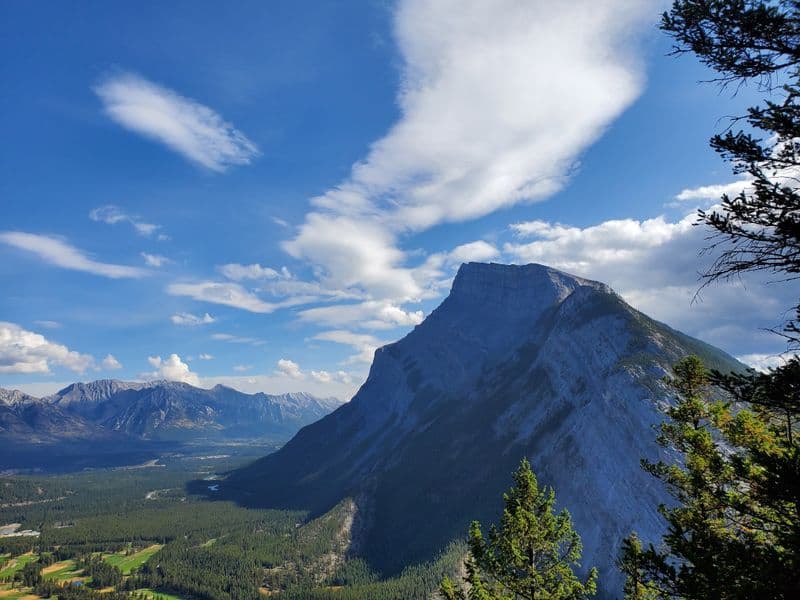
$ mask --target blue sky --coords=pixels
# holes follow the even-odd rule
[[[396,2],[315,2],[157,3],[3,3],[0,12],[3,92],[0,96],[0,276],[6,284],[0,302],[0,385],[45,394],[70,381],[110,377],[125,379],[171,378],[207,386],[220,382],[249,391],[304,390],[347,398],[364,379],[374,347],[400,337],[441,301],[460,261],[540,262],[609,283],[638,309],[759,365],[784,349],[780,339],[759,329],[779,324],[792,291],[751,279],[708,288],[694,304],[704,231],[691,225],[695,208],[712,206],[722,191],[744,187],[706,144],[709,137],[758,98],[754,90],[726,91],[698,81],[711,77],[692,57],[669,58],[670,40],[655,27],[663,3],[632,0],[563,3],[509,0],[494,3],[404,0]]]

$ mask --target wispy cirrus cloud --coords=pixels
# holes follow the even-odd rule
[[[172,283],[167,288],[167,292],[172,295],[179,296],[186,296],[201,301],[229,306],[256,313],[270,313],[280,307],[280,303],[271,303],[263,300],[239,284],[226,282],[202,281],[195,283]]]
[[[123,73],[108,77],[95,86],[94,90],[103,103],[105,113],[118,124],[138,134],[161,143],[195,163],[213,171],[222,172],[234,165],[249,164],[259,153],[258,147],[240,131],[221,117],[217,112],[195,100],[188,98],[133,73]]]
[[[173,324],[187,326],[196,326],[214,323],[216,320],[213,316],[208,313],[204,313],[202,316],[186,312],[182,312],[171,315],[170,319]]]
[[[263,339],[247,336],[240,336],[227,333],[215,333],[211,335],[211,339],[218,341],[224,341],[232,343],[245,344],[256,346],[261,346],[267,343]]]
[[[403,236],[443,223],[474,219],[515,204],[543,200],[560,189],[569,178],[581,153],[600,137],[608,125],[639,96],[644,80],[636,33],[644,30],[657,3],[638,0],[581,0],[566,3],[543,0],[501,0],[497,2],[404,0],[399,3],[394,20],[395,35],[403,62],[402,83],[397,97],[402,115],[385,136],[373,143],[367,156],[354,165],[348,178],[312,201],[313,208],[284,248],[293,257],[311,262],[325,287],[360,290],[369,298],[403,302],[419,298],[425,293],[417,274],[406,265],[409,255],[402,248]]]
[[[147,270],[136,267],[100,262],[90,258],[80,250],[58,238],[44,235],[15,231],[9,232],[0,232],[0,242],[31,253],[37,256],[43,261],[49,264],[66,269],[85,272],[114,279],[127,278],[141,278],[150,274]]]
[[[254,280],[270,280],[282,278],[288,279],[292,276],[285,267],[279,271],[270,267],[265,267],[259,264],[254,264],[244,265],[236,263],[231,263],[217,267],[222,275],[231,280],[238,281],[249,279]]]
[[[362,303],[352,304],[341,304],[319,307],[303,310],[298,313],[300,320],[330,327],[353,326],[370,329],[388,329],[396,327],[412,326],[421,323],[424,317],[423,311],[407,311],[387,301],[367,301]]]
[[[167,288],[167,292],[172,295],[179,296],[186,296],[200,301],[228,306],[251,312],[264,314],[273,312],[278,309],[300,305],[315,300],[314,297],[302,295],[295,296],[276,302],[267,302],[248,289],[237,283],[212,281],[201,281],[192,283],[172,283]]]
[[[141,252],[140,254],[144,260],[146,265],[157,268],[163,266],[172,262],[170,259],[162,255],[146,253],[147,252]]]
[[[376,350],[385,343],[374,336],[367,334],[362,334],[344,330],[331,330],[329,331],[324,331],[314,335],[312,339],[316,340],[332,342],[349,346],[357,350],[357,353],[348,358],[347,363],[359,363],[371,364]]]
[[[162,227],[156,224],[146,222],[138,217],[127,214],[119,207],[115,205],[105,205],[91,210],[88,217],[95,222],[100,222],[112,225],[119,223],[129,223],[139,235],[146,237],[150,237]],[[159,233],[159,239],[168,239],[168,236]]]

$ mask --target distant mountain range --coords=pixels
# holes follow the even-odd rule
[[[664,419],[662,408],[670,399],[662,379],[681,356],[699,354],[711,367],[735,371],[744,367],[724,352],[674,330],[633,309],[605,284],[576,277],[538,264],[519,266],[471,263],[461,266],[448,298],[406,337],[377,351],[368,378],[353,400],[300,432],[281,449],[236,472],[220,484],[218,495],[252,506],[298,508],[321,514],[349,496],[359,507],[353,528],[359,553],[384,574],[395,573],[407,565],[433,558],[451,539],[464,537],[472,518],[488,523],[497,520],[503,493],[511,484],[510,474],[523,456],[528,456],[542,483],[554,486],[560,506],[569,508],[584,544],[583,569],[598,565],[601,575],[601,599],[621,596],[622,579],[614,564],[622,538],[635,529],[644,539],[655,540],[663,526],[656,506],[669,499],[658,483],[640,468],[641,457],[658,457],[653,426]]]
[[[11,440],[26,444],[68,441],[111,441],[118,439],[176,441],[203,439],[288,439],[302,427],[319,419],[339,406],[342,402],[333,398],[319,398],[303,393],[272,395],[262,393],[248,394],[219,385],[207,390],[183,383],[164,381],[145,383],[101,380],[87,383],[75,383],[48,397],[36,398],[15,390],[0,389],[0,441]]]

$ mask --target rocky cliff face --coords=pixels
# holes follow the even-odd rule
[[[220,488],[223,494],[247,504],[325,511],[345,497],[359,498],[363,514],[370,515],[361,552],[377,569],[394,573],[407,564],[432,558],[449,540],[464,535],[470,520],[493,521],[498,517],[502,492],[511,484],[510,475],[522,456],[528,456],[542,483],[555,487],[560,504],[570,510],[584,542],[584,565],[600,567],[603,597],[618,597],[622,581],[614,565],[621,539],[634,529],[645,539],[659,535],[662,525],[655,507],[667,498],[656,482],[640,468],[640,459],[656,453],[654,425],[662,420],[661,405],[669,399],[660,381],[677,359],[693,352],[718,369],[742,368],[732,357],[654,321],[630,307],[606,285],[578,278],[540,265],[517,266],[473,263],[461,266],[448,299],[406,337],[377,351],[368,379],[351,402],[320,421],[302,430],[281,450],[232,475]]]

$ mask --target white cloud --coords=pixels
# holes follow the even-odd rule
[[[145,252],[141,252],[141,256],[144,258],[146,265],[157,268],[172,262],[171,260],[161,255],[154,254],[150,254]]]
[[[112,205],[107,205],[91,210],[89,214],[90,219],[94,221],[110,224],[116,224],[122,222],[126,222],[130,224],[138,234],[145,237],[149,237],[158,230],[161,226],[143,221],[138,217],[132,216],[125,213],[118,206]],[[168,237],[163,234],[159,234],[158,239],[164,239]]]
[[[208,361],[208,360],[212,360],[214,359],[213,355],[206,353],[202,353],[198,355],[198,359]]]
[[[291,276],[284,266],[281,272],[269,267],[264,267],[258,264],[243,265],[234,263],[219,266],[218,269],[226,278],[236,281],[248,279],[256,280],[267,279],[287,278]]]
[[[94,366],[94,357],[76,352],[63,345],[52,342],[40,334],[24,329],[16,324],[8,322],[0,322],[0,373],[17,374],[50,373],[52,367],[59,366],[78,373],[83,373],[89,368]]]
[[[375,350],[385,343],[371,335],[355,333],[347,330],[332,330],[318,333],[311,339],[332,342],[349,346],[357,350],[358,353],[348,358],[347,363],[360,363],[371,364],[374,357]]]
[[[118,370],[124,367],[112,354],[108,354],[102,361],[101,366],[106,370]]]
[[[333,379],[332,375],[328,372],[323,370],[317,371],[312,370],[310,373],[313,379],[322,383],[330,383]]]
[[[253,368],[252,365],[236,365],[232,367],[235,372],[245,372],[250,370]]]
[[[483,262],[498,258],[500,254],[499,250],[493,245],[481,240],[464,244],[457,247],[448,253],[447,258],[447,262],[458,265],[459,264],[469,262]]]
[[[399,302],[417,299],[426,292],[413,271],[405,266],[408,255],[400,249],[401,236],[442,223],[473,219],[515,204],[545,199],[563,186],[580,155],[639,94],[644,81],[634,34],[646,26],[658,3],[635,0],[581,0],[567,3],[542,0],[501,0],[497,2],[404,0],[395,12],[395,33],[404,64],[399,98],[401,117],[384,137],[373,143],[367,156],[353,166],[349,178],[317,198],[295,238],[283,245],[292,256],[312,262],[326,287],[341,289],[359,288],[369,299],[388,299]]]
[[[367,301],[362,303],[352,304],[343,304],[312,308],[304,310],[298,313],[300,320],[331,327],[353,326],[371,329],[383,329],[412,326],[421,323],[424,317],[423,311],[407,311],[387,301]]]
[[[125,128],[161,143],[193,162],[214,171],[222,172],[232,165],[249,164],[259,152],[255,144],[213,110],[195,101],[131,73],[108,77],[93,89],[103,102],[105,113],[113,120]]]
[[[281,358],[277,362],[277,372],[285,376],[295,379],[304,379],[305,375],[302,371],[297,363],[288,359]]]
[[[237,283],[206,281],[196,283],[172,283],[167,288],[167,292],[172,295],[190,297],[196,300],[229,306],[256,313],[270,313],[281,307],[293,305],[291,301],[283,303],[270,303],[264,301]]]
[[[167,359],[163,359],[159,356],[148,357],[148,362],[156,370],[151,372],[142,374],[141,377],[153,380],[165,380],[182,382],[195,386],[200,386],[200,381],[198,375],[190,370],[189,366],[181,360],[179,355],[173,353]]]
[[[211,339],[218,341],[224,341],[234,343],[247,344],[257,346],[265,345],[267,341],[257,338],[245,336],[241,336],[225,333],[215,333],[211,335]]]
[[[48,329],[58,329],[62,326],[60,322],[49,320],[35,320],[35,324],[41,327]]]
[[[514,224],[510,227],[518,236],[533,238],[530,242],[522,240],[506,244],[503,251],[518,263],[537,262],[578,275],[608,283],[632,305],[654,318],[736,354],[745,354],[776,343],[757,333],[760,328],[776,327],[782,320],[782,311],[796,302],[787,286],[765,287],[763,278],[755,277],[707,286],[696,299],[701,283],[699,273],[706,269],[714,256],[698,254],[707,245],[705,229],[694,226],[696,215],[691,213],[674,222],[661,217],[639,221],[631,219],[611,220],[583,228],[541,221]]]
[[[676,200],[681,201],[706,201],[719,202],[722,196],[725,195],[732,197],[739,195],[742,191],[750,189],[752,185],[752,180],[750,178],[725,184],[718,184],[701,186],[696,188],[686,188],[676,195]]]
[[[771,354],[756,353],[738,356],[736,358],[743,363],[761,372],[766,372],[770,369],[778,367],[787,363],[790,358],[795,355],[789,354]]]
[[[173,324],[179,325],[194,326],[209,324],[216,322],[216,319],[208,313],[205,313],[201,316],[195,315],[191,313],[181,312],[182,313],[173,314],[170,318]]]
[[[411,270],[400,266],[405,259],[404,253],[396,247],[396,234],[365,216],[350,216],[310,213],[294,239],[283,244],[284,249],[295,258],[309,261],[314,265],[320,266],[320,279],[323,286],[332,289],[357,288],[362,294],[370,294],[380,298],[392,298],[406,300],[417,298],[421,291],[414,279]]]
[[[66,269],[80,271],[115,279],[120,278],[140,278],[148,275],[148,271],[140,268],[95,261],[76,248],[57,238],[48,236],[23,232],[0,232],[0,242],[34,254],[46,263]]]

